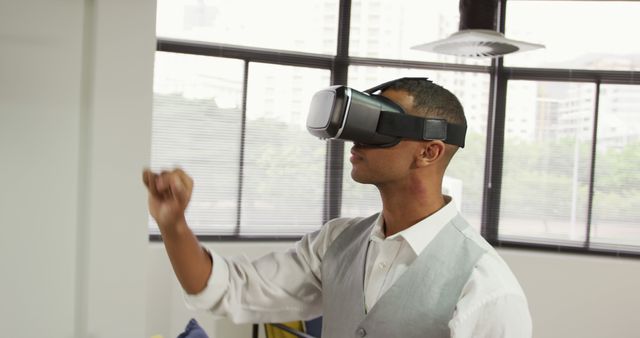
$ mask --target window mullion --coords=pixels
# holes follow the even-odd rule
[[[491,74],[490,91],[490,98],[487,128],[485,172],[482,214],[481,231],[482,235],[491,243],[497,243],[499,235],[499,219],[500,197],[502,182],[502,166],[504,154],[504,134],[506,107],[507,77],[503,70],[502,59],[494,60],[494,69]]]
[[[244,156],[245,150],[246,128],[247,95],[248,93],[248,82],[249,62],[245,59],[244,67],[242,97],[241,122],[240,145],[239,167],[238,178],[238,184],[236,226],[234,230],[234,236],[239,236],[241,232],[241,223],[242,201],[243,184],[244,174]]]
[[[592,212],[594,192],[595,175],[597,138],[598,132],[599,104],[601,82],[597,80],[596,85],[594,103],[594,112],[592,133],[591,156],[588,199],[586,232],[585,241],[585,248],[590,249],[591,238]]]
[[[489,108],[487,126],[486,152],[482,214],[481,223],[481,234],[492,244],[498,243],[499,231],[499,219],[500,197],[502,181],[502,170],[504,146],[504,134],[507,86],[507,75],[504,70],[504,59],[500,57],[492,60],[489,100]],[[496,27],[499,32],[504,33],[506,13],[506,0],[500,0],[497,10],[497,18]]]
[[[325,223],[329,220],[340,216],[341,212],[343,181],[344,155],[344,142],[335,140],[328,140],[327,145],[325,172],[325,185],[323,223]],[[348,59],[351,6],[351,0],[341,0],[339,4],[339,12],[338,33],[336,55],[331,70],[331,84],[346,84],[348,73]]]

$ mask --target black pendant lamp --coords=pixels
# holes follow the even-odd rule
[[[496,29],[497,25],[497,14],[498,0],[460,0],[459,6],[460,16],[459,31],[444,39],[412,47],[412,49],[430,52],[466,57],[473,57],[477,58],[488,57],[499,57],[507,54],[542,48],[545,46],[543,45],[508,39]]]

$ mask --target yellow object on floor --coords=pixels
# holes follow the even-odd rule
[[[287,332],[281,329],[270,324],[265,324],[265,332],[267,338],[299,338],[295,335]],[[288,327],[301,332],[305,332],[304,323],[301,321],[295,321],[293,322],[279,323]]]

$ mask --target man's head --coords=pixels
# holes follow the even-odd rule
[[[441,184],[442,177],[449,162],[459,147],[439,140],[426,141],[405,139],[393,147],[385,148],[367,147],[356,143],[353,148],[351,162],[353,163],[352,178],[358,182],[375,184],[379,186],[387,183],[409,178],[409,175],[424,177],[435,184]],[[445,119],[447,122],[467,126],[462,106],[456,97],[446,89],[426,79],[412,78],[404,78],[393,82],[383,89],[382,95],[401,106],[407,114],[421,117]]]
[[[416,78],[402,78],[390,84],[384,91],[392,90],[404,92],[412,98],[412,108],[403,107],[406,113],[417,116],[427,118],[438,118],[446,120],[448,123],[466,126],[467,124],[463,108],[457,97],[448,90],[426,79]],[[456,152],[459,147],[452,145],[447,145],[451,156]]]
[[[406,92],[413,97],[413,111],[408,113],[415,113],[420,116],[425,117],[446,119],[450,123],[466,125],[466,120],[462,106],[456,96],[448,90],[424,78],[401,78],[391,83],[385,90],[393,89]]]

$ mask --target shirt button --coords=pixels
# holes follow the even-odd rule
[[[382,269],[386,268],[386,266],[387,266],[385,262],[380,262],[379,264],[379,268]]]
[[[357,331],[358,336],[363,337],[365,337],[367,333],[366,332],[364,328],[359,328]]]

